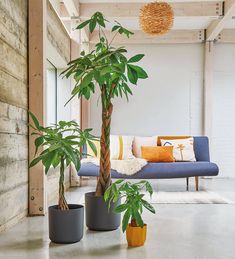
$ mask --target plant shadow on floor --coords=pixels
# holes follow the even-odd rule
[[[55,258],[55,254],[57,259],[58,258],[65,258],[64,255],[67,258],[74,258],[74,256],[79,256],[79,258],[110,258],[110,257],[115,255],[115,254],[119,255],[123,253],[123,251],[127,249],[127,244],[113,244],[105,246],[106,245],[104,245],[100,247],[92,247],[92,243],[88,246],[84,246],[84,244],[81,240],[79,243],[76,243],[68,245],[62,245],[51,243],[50,244],[49,254],[49,258]],[[59,245],[62,249],[60,251]]]

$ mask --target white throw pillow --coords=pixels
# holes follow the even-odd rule
[[[132,152],[133,136],[127,136],[115,135],[111,135],[110,138],[110,159],[116,160],[133,159],[134,157],[133,153]]]
[[[164,146],[174,146],[173,150],[173,154],[176,161],[189,161],[193,162],[196,161],[194,150],[194,139],[192,138],[188,138],[184,139],[177,139],[169,140],[161,139],[161,145]]]
[[[136,136],[134,137],[133,146],[133,152],[134,156],[138,158],[142,158],[141,151],[141,146],[157,146],[157,137],[144,137]]]

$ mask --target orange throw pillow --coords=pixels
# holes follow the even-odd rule
[[[150,146],[141,146],[141,148],[142,158],[146,159],[149,162],[175,162],[175,160],[173,154],[173,146],[154,146],[156,147]]]

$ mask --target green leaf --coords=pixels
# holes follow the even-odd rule
[[[137,83],[138,77],[137,73],[133,68],[132,70],[131,65],[127,65],[127,72],[128,78],[131,83],[136,85]]]
[[[124,182],[124,179],[118,179],[120,180],[116,180],[115,183],[117,185],[118,185]]]
[[[73,163],[77,171],[81,170],[80,169],[80,162],[76,153],[71,146],[67,145],[64,148],[65,152],[69,158]]]
[[[153,190],[151,184],[150,183],[146,181],[145,186],[146,184],[146,191],[149,192],[150,196],[153,194]]]
[[[90,23],[90,20],[87,20],[83,22],[76,27],[76,29],[81,29],[85,27],[86,25]]]
[[[118,213],[120,213],[124,211],[128,208],[128,205],[126,204],[122,204],[114,208],[113,212]]]
[[[118,25],[114,25],[112,28],[112,32],[117,30],[121,27]]]
[[[150,211],[151,212],[155,214],[155,210],[153,206],[145,200],[143,198],[141,201],[144,207]]]
[[[40,125],[37,119],[33,113],[29,111],[29,114],[33,121],[35,126],[39,131],[40,129]]]
[[[41,145],[42,145],[44,141],[44,137],[43,136],[39,136],[41,137],[36,138],[34,143],[37,148]]]
[[[133,212],[134,216],[134,218],[136,221],[138,225],[138,226],[143,227],[144,225],[144,223],[140,214],[137,210],[134,210],[134,214]]]
[[[87,140],[88,144],[94,153],[96,157],[97,155],[97,149],[95,144],[93,144],[95,143],[89,140],[88,141]]]
[[[34,166],[40,161],[41,161],[43,157],[42,156],[38,156],[38,157],[32,160],[29,166],[30,168]]]
[[[104,18],[102,13],[98,12],[96,13],[97,19],[97,21],[100,26],[105,28]]]
[[[44,156],[42,160],[43,164],[45,167],[45,174],[47,174],[50,168],[50,167],[53,163],[53,161],[57,154],[55,151],[51,151],[53,152],[49,152],[45,155]]]
[[[133,65],[129,64],[131,65],[127,65],[130,67],[134,70],[136,71],[138,78],[144,79],[148,78],[148,76],[146,72],[145,72],[143,68],[139,67],[140,66]]]
[[[57,152],[52,162],[53,167],[55,168],[59,165],[61,160],[59,155],[58,154]]]
[[[130,216],[130,214],[129,210],[127,210],[124,215],[122,221],[122,231],[125,232],[129,222],[131,214]]]
[[[88,73],[82,80],[82,84],[81,82],[82,87],[87,86],[92,80],[93,76],[93,72]]]
[[[138,54],[132,57],[128,60],[128,63],[132,63],[140,61],[145,55],[143,54]]]
[[[93,32],[96,26],[96,20],[94,19],[92,19],[89,24],[89,29],[91,33]]]
[[[110,67],[105,67],[100,71],[100,75],[103,76],[106,74],[111,72],[112,70],[112,68]]]
[[[106,190],[104,194],[104,201],[107,202],[109,198],[111,192],[112,186],[109,186]]]

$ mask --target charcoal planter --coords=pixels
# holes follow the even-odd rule
[[[77,242],[81,240],[83,236],[84,220],[84,207],[81,205],[73,204],[69,204],[69,210],[59,210],[57,205],[51,206],[49,208],[49,237],[52,242],[56,243],[60,243],[64,244],[73,243]]]
[[[120,205],[120,200],[116,203],[111,203],[111,205],[110,209],[108,209],[108,205],[104,200],[103,196],[98,196],[100,197],[95,196],[95,192],[90,192],[85,194],[85,201],[86,221],[86,225],[90,230],[101,231],[109,231],[117,229],[120,225],[121,220],[121,216],[120,213],[114,213],[113,210],[114,207]]]

